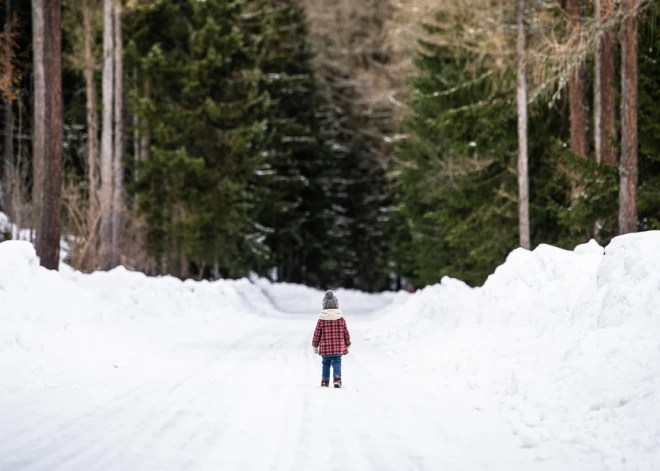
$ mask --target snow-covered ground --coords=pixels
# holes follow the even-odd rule
[[[320,389],[320,359],[312,354],[311,339],[323,292],[304,287],[257,280],[185,282],[169,277],[151,278],[121,269],[84,276],[63,265],[59,274],[41,269],[29,242],[0,242],[0,471],[9,470],[521,470],[660,470],[660,233],[650,232],[616,238],[605,250],[592,242],[570,252],[543,245],[532,252],[515,250],[482,288],[472,289],[452,278],[411,295],[404,293],[369,294],[340,290],[336,291],[355,342],[344,362],[344,390]]]

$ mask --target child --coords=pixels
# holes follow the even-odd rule
[[[350,339],[350,335],[345,320],[342,316],[338,301],[333,292],[329,290],[325,294],[323,301],[323,309],[319,317],[313,337],[312,345],[315,353],[322,355],[322,387],[329,387],[330,373],[330,368],[332,365],[334,379],[333,384],[335,388],[342,388],[341,373],[341,365],[342,355],[346,355],[351,344]]]

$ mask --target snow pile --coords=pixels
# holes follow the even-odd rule
[[[475,412],[499,415],[535,461],[548,464],[546,469],[656,469],[660,468],[660,288],[660,231],[616,237],[605,250],[593,241],[570,251],[542,245],[533,251],[514,250],[482,287],[473,289],[451,278],[415,294],[407,303],[391,308],[365,339],[404,363],[408,372],[416,372],[443,397],[460,397],[471,402]]]
[[[30,229],[19,229],[16,225],[12,223],[8,216],[4,213],[0,212],[0,235],[3,233],[8,233],[11,237],[12,240],[30,240]],[[0,240],[2,240],[1,236]]]
[[[40,267],[33,246],[27,241],[8,241],[0,243],[0,369],[6,379],[0,386],[0,394],[59,387],[75,382],[73,378],[107,374],[108,369],[123,369],[125,374],[160,374],[176,363],[184,365],[190,360],[176,350],[176,346],[204,342],[211,348],[216,342],[233,341],[249,330],[282,316],[282,311],[289,313],[308,313],[315,319],[319,312],[323,291],[296,285],[274,284],[262,279],[253,280],[183,281],[171,276],[151,277],[120,267],[110,271],[82,274],[61,263],[59,273]],[[402,296],[391,293],[375,295],[346,290],[337,290],[342,308],[353,314],[366,310],[373,311]],[[170,356],[177,351],[177,357]]]
[[[7,241],[0,244],[0,369],[4,377],[0,392],[16,393],[20,390],[54,387],[65,382],[56,379],[65,374],[93,374],[112,368],[131,368],[135,374],[141,371],[168,368],[161,360],[156,364],[149,362],[168,347],[194,339],[217,338],[219,332],[230,330],[237,335],[261,320],[254,314],[268,315],[276,312],[261,290],[247,280],[207,282],[182,281],[172,277],[153,278],[121,268],[87,275],[75,272],[63,264],[59,273],[40,267],[33,246],[25,241]]]
[[[10,218],[4,213],[0,211],[0,242],[4,240],[4,234],[8,234],[9,236],[8,240],[21,241],[32,241],[35,236],[34,232],[29,229],[24,228],[20,228],[10,220]],[[71,246],[71,241],[66,237],[62,237],[60,241],[60,261],[63,262],[68,258]]]

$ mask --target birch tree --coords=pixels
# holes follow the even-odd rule
[[[45,35],[44,0],[32,0],[32,28],[33,38],[32,42],[33,58],[33,79],[34,111],[32,133],[33,179],[32,210],[33,227],[37,235],[42,231],[40,229],[43,195],[43,186],[45,154],[45,90],[46,86],[45,77],[44,47]],[[35,243],[37,250],[40,250],[40,242],[37,236]]]
[[[118,266],[120,262],[121,236],[124,205],[123,194],[123,177],[124,173],[123,164],[123,49],[121,14],[122,7],[121,0],[115,0],[114,11],[114,122],[113,189],[112,254],[112,267]]]
[[[518,0],[517,19],[517,87],[518,143],[519,147],[518,156],[519,225],[519,234],[520,246],[527,249],[531,248],[529,212],[529,187],[528,170],[527,119],[527,92],[526,69],[526,35],[524,18],[525,10],[525,0]]]
[[[90,268],[94,268],[96,255],[95,247],[97,238],[97,220],[99,207],[98,194],[98,123],[96,100],[96,90],[94,80],[94,74],[96,67],[96,62],[93,52],[93,48],[95,41],[95,30],[93,22],[93,17],[97,5],[95,0],[83,0],[82,8],[83,18],[83,39],[84,59],[83,68],[86,92],[87,149],[87,174],[89,190],[89,203],[87,220],[90,242],[88,259],[92,262]]]
[[[102,120],[101,155],[101,185],[100,198],[101,220],[100,243],[100,264],[102,269],[109,269],[112,265],[113,215],[112,217],[113,194],[113,101],[114,89],[113,85],[114,65],[114,30],[113,26],[114,22],[113,0],[104,0],[103,7],[103,55],[102,90],[103,113]]]

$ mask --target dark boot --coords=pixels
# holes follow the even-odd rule
[[[321,385],[321,387],[329,387],[329,380],[322,380]]]
[[[342,386],[342,384],[341,377],[335,377],[333,383],[335,388],[341,388]]]

